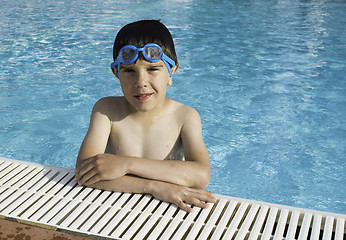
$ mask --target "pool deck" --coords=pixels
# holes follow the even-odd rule
[[[96,238],[91,238],[87,237],[70,233],[65,233],[50,229],[45,228],[31,224],[18,222],[14,219],[11,220],[7,219],[0,219],[0,239],[3,240],[3,239],[10,240],[12,239],[17,240],[21,239],[24,240],[30,239],[33,240],[39,239],[50,240],[52,239],[57,240],[92,240]]]
[[[218,201],[207,209],[194,208],[194,212],[189,214],[168,203],[157,200],[150,195],[142,194],[129,194],[105,191],[79,186],[74,178],[74,170],[65,168],[38,164],[3,158],[0,157],[0,239],[53,239],[57,240],[70,239],[203,239],[234,239],[238,240],[251,239],[321,239],[325,240],[330,239],[341,240],[346,239],[346,215],[311,210],[230,197],[217,194]]]

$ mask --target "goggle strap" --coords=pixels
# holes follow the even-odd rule
[[[170,58],[162,51],[161,47],[155,44],[146,44],[143,48],[139,48],[133,47],[133,48],[136,52],[136,57],[133,58],[134,62],[138,57],[138,54],[141,50],[143,54],[143,55],[146,60],[150,62],[154,62],[147,58],[143,52],[144,49],[151,46],[158,47],[162,53],[162,57],[161,58],[165,64],[170,74],[170,77],[172,77],[172,75],[171,66],[175,67],[175,62]],[[120,70],[120,65],[122,62],[121,58],[119,55],[118,57],[110,66],[112,70],[116,65],[119,73]],[[127,45],[120,50],[120,52],[121,52]],[[132,64],[132,61],[130,61],[131,62]]]
[[[111,68],[112,69],[120,63],[120,59],[117,59],[113,62],[112,62],[110,66]]]
[[[169,71],[170,77],[172,77],[172,73],[170,65],[165,59],[162,59],[168,70]]]

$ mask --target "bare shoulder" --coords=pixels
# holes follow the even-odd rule
[[[118,97],[108,96],[110,97],[105,97],[100,99],[96,102],[94,107],[101,108],[106,108],[113,107],[117,105],[120,105],[123,101],[123,97]]]
[[[121,112],[123,112],[125,102],[123,97],[115,97],[109,96],[111,97],[105,97],[98,100],[95,104],[93,108],[93,112],[98,112],[104,115],[108,116],[109,119],[114,119],[118,117]]]
[[[189,106],[182,104],[182,103],[171,100],[171,104],[173,105],[174,111],[174,115],[178,117],[179,119],[183,121],[183,123],[194,122],[194,123],[199,122],[201,121],[200,116],[196,109],[193,108]]]

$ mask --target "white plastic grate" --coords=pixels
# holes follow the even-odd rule
[[[0,158],[0,215],[34,224],[41,224],[69,232],[76,232],[102,239],[229,239],[242,240],[246,239],[301,240],[305,239],[340,240],[346,239],[345,234],[345,225],[346,215],[327,213],[235,198],[218,195],[218,201],[207,209],[194,208],[194,212],[190,214],[178,209],[173,205],[158,200],[149,195],[120,193],[104,191],[79,186],[74,179],[74,170]]]

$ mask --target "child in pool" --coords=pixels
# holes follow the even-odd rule
[[[93,107],[88,131],[80,148],[76,165],[76,178],[79,184],[100,189],[120,192],[137,193],[149,193],[159,200],[170,202],[188,212],[193,211],[189,204],[204,208],[208,206],[205,202],[216,202],[215,194],[202,190],[208,186],[210,178],[210,167],[209,156],[202,138],[201,129],[201,121],[199,115],[194,109],[167,98],[166,94],[167,86],[172,86],[172,75],[177,72],[179,67],[172,37],[169,31],[161,22],[153,20],[143,20],[126,25],[118,33],[114,43],[113,54],[114,61],[111,65],[112,72],[120,81],[124,97],[108,97],[100,99]]]

